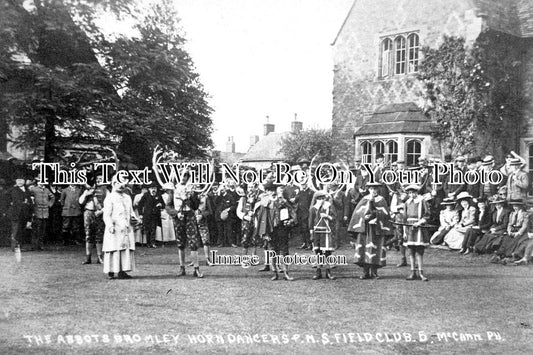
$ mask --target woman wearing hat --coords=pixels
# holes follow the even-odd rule
[[[364,196],[358,204],[355,209],[348,227],[348,231],[352,233],[357,233],[357,240],[355,248],[355,257],[356,263],[363,268],[364,274],[359,278],[364,279],[378,278],[377,269],[386,265],[386,250],[384,246],[384,237],[393,233],[389,220],[390,219],[388,205],[384,198],[378,194],[381,184],[374,182],[367,184],[369,194]]]
[[[405,241],[404,245],[408,248],[410,252],[409,256],[411,267],[411,271],[406,280],[413,280],[420,279],[427,282],[429,279],[423,275],[423,257],[425,249],[429,243],[429,239],[428,228],[423,228],[430,216],[430,211],[427,203],[422,196],[419,195],[420,186],[414,184],[406,187],[405,190],[410,194],[405,204],[405,212],[406,224],[404,227],[404,235]],[[415,264],[418,264],[418,276],[415,270]]]
[[[507,228],[509,220],[509,212],[507,208],[505,208],[505,200],[499,196],[489,203],[495,205],[495,207],[491,214],[491,220],[492,222],[488,232],[481,237],[475,244],[474,249],[477,253],[491,253],[498,248],[501,243],[501,239]]]
[[[465,254],[466,256],[474,251],[474,246],[478,239],[484,234],[488,232],[492,222],[491,217],[490,211],[487,207],[487,203],[483,198],[477,201],[478,214],[476,218],[477,223],[466,231],[464,241],[460,252]]]
[[[111,279],[115,278],[115,274],[119,279],[127,279],[132,277],[125,272],[134,271],[135,267],[134,251],[135,249],[135,240],[131,222],[137,219],[133,210],[131,197],[125,193],[126,188],[125,184],[118,182],[115,176],[112,183],[113,191],[104,199],[103,217],[105,225],[105,229],[103,241],[103,248],[104,256],[103,271],[108,274]]]
[[[528,226],[528,214],[524,208],[524,204],[522,200],[512,200],[507,203],[512,206],[513,210],[510,214],[509,219],[509,223],[507,227],[507,233],[502,236],[502,241],[500,246],[491,260],[490,262],[506,264],[516,258],[516,253],[522,244],[525,244],[528,238],[527,230]]]
[[[444,238],[444,242],[450,249],[455,250],[460,250],[462,247],[466,232],[470,228],[475,224],[476,220],[476,208],[472,204],[472,196],[468,192],[464,191],[457,195],[457,201],[458,205],[461,209],[459,222],[448,232]]]
[[[174,185],[171,183],[167,183],[162,186],[162,188],[165,192],[160,196],[164,204],[163,208],[161,210],[161,228],[156,230],[156,240],[164,243],[167,242],[176,240],[173,219],[169,213],[173,208],[173,199]]]
[[[439,216],[440,225],[437,231],[435,231],[430,240],[431,245],[438,245],[442,243],[445,237],[459,221],[459,216],[457,210],[454,209],[455,204],[456,204],[453,198],[444,198],[440,205],[445,207],[445,209],[441,210]]]

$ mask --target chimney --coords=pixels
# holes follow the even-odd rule
[[[294,121],[291,122],[291,132],[293,133],[297,133],[303,130],[303,122],[297,120],[297,115],[295,112],[294,117]]]
[[[229,136],[231,137],[228,137],[228,141],[226,143],[226,152],[231,153],[235,153],[235,145],[234,141],[233,136]]]
[[[266,136],[270,133],[273,133],[275,129],[275,125],[269,123],[269,116],[266,116],[267,121],[268,122],[264,124],[264,136]]]
[[[257,135],[253,135],[251,136],[250,137],[250,147],[254,146],[259,140],[259,136]]]

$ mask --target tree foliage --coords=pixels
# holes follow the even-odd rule
[[[61,137],[77,140],[83,138],[103,138],[118,137],[124,151],[140,159],[149,149],[157,144],[165,145],[186,157],[203,155],[211,145],[211,109],[207,102],[207,94],[200,83],[191,59],[183,48],[184,40],[178,29],[177,15],[169,1],[160,2],[141,16],[133,12],[134,4],[131,0],[9,0],[0,2],[0,81],[2,110],[0,118],[19,130],[15,143],[19,146],[34,148],[44,145],[47,161],[53,157],[53,144]],[[130,15],[136,20],[135,35],[130,37],[107,38],[96,20],[102,11],[111,11],[118,15]]]
[[[499,156],[505,151],[517,148],[511,144],[516,142],[521,125],[520,114],[522,103],[521,87],[518,68],[520,64],[517,54],[512,52],[516,47],[507,35],[489,31],[482,33],[471,48],[467,48],[463,38],[445,36],[442,44],[436,49],[423,47],[424,57],[419,66],[419,78],[424,84],[424,95],[427,105],[426,110],[431,119],[438,124],[434,135],[441,143],[443,150],[454,155],[469,153],[493,153]]]
[[[317,129],[309,129],[289,134],[282,139],[281,146],[281,152],[289,161],[296,162],[302,159],[310,160],[317,155],[317,162],[331,161],[333,154],[334,138],[332,137],[331,130]]]

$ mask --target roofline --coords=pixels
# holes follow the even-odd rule
[[[353,1],[352,5],[345,18],[335,37],[335,38],[331,44],[332,46],[335,45],[337,40],[345,25],[348,20],[349,16],[350,17],[353,10],[357,1],[358,0],[353,0]]]

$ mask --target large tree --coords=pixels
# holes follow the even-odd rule
[[[53,159],[54,145],[61,136],[76,141],[85,138],[114,138],[122,141],[123,150],[140,160],[154,144],[163,144],[185,156],[202,155],[210,145],[211,122],[207,96],[199,82],[191,60],[183,48],[183,39],[179,34],[175,16],[169,2],[164,2],[150,9],[146,15],[132,15],[132,0],[4,0],[0,4],[0,74],[2,117],[12,127],[17,127],[16,144],[30,149],[45,145],[45,160]],[[95,21],[103,11],[111,11],[118,15],[130,15],[137,21],[135,37],[109,40]]]
[[[281,152],[289,161],[296,162],[302,159],[309,160],[313,159],[316,155],[316,162],[331,162],[334,157],[333,153],[336,147],[341,144],[337,138],[333,137],[330,129],[308,129],[293,133],[292,133],[283,138],[281,144]],[[351,156],[349,149],[336,149],[338,151],[348,152],[347,157]],[[347,158],[342,156],[339,158]]]

